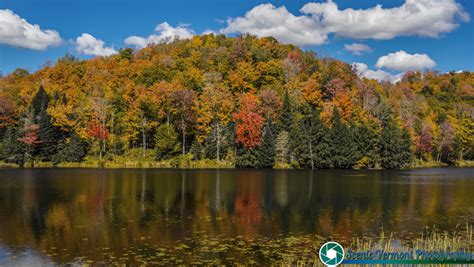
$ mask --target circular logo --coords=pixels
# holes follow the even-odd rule
[[[319,256],[322,263],[328,266],[334,266],[338,265],[343,261],[344,257],[344,250],[342,246],[339,243],[335,242],[327,242],[320,248],[319,252]]]

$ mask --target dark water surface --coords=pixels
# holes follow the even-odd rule
[[[329,238],[343,243],[354,237],[379,235],[382,230],[387,233],[394,233],[397,238],[408,239],[420,234],[426,226],[452,231],[474,221],[474,168],[439,168],[399,171],[345,171],[331,170],[303,171],[251,170],[182,170],[130,169],[112,170],[90,169],[0,169],[0,265],[18,265],[64,263],[201,263],[262,262],[268,256],[261,243],[277,249],[292,248],[293,238],[301,237],[304,243],[311,243],[313,238]],[[250,252],[253,258],[243,259]]]

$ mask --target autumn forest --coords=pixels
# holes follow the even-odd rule
[[[456,164],[474,159],[474,74],[470,72],[407,72],[398,83],[384,83],[358,77],[355,67],[332,58],[322,58],[312,51],[304,51],[295,46],[281,44],[273,38],[259,38],[249,35],[234,37],[211,34],[149,46],[137,51],[127,48],[112,56],[80,60],[68,54],[54,63],[48,62],[34,74],[20,68],[0,78],[0,162],[17,166],[41,166],[46,163],[55,166],[72,166],[89,163],[95,166],[118,166],[153,167],[197,167],[288,168],[398,169],[430,164]]]

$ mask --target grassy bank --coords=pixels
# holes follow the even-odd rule
[[[47,162],[35,162],[34,167],[37,168],[47,168],[51,167],[66,168],[184,168],[195,169],[218,168],[235,168],[234,163],[228,160],[222,160],[220,161],[208,159],[194,160],[191,154],[186,154],[188,155],[175,157],[167,160],[156,160],[152,155],[140,156],[117,156],[110,158],[100,160],[100,158],[88,156],[81,162],[63,162],[59,163]],[[465,160],[461,161],[457,161],[452,164],[447,164],[442,162],[430,161],[425,161],[417,159],[413,163],[411,168],[429,168],[455,166],[458,167],[474,167],[474,161],[469,161]],[[294,169],[291,164],[276,163],[273,169]],[[18,168],[18,164],[6,163],[0,160],[0,168]],[[27,164],[23,167],[32,168],[32,164]]]
[[[465,160],[461,160],[453,162],[454,163],[448,164],[443,162],[433,161],[435,160],[426,161],[418,159],[415,159],[413,163],[412,164],[412,168],[425,168],[444,167],[450,166],[465,167],[474,167],[474,161]]]

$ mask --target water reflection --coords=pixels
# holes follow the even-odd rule
[[[422,231],[424,226],[435,226],[442,230],[454,230],[456,226],[474,222],[474,178],[473,169],[440,169],[401,171],[315,171],[197,170],[91,170],[84,169],[66,170],[45,169],[36,170],[0,170],[0,265],[7,258],[5,251],[26,253],[22,260],[41,256],[45,260],[50,259],[62,263],[76,261],[82,257],[99,263],[105,256],[114,257],[146,244],[176,245],[178,241],[193,247],[197,236],[225,238],[241,237],[245,239],[260,238],[274,239],[278,237],[305,234],[328,236],[342,240],[361,235],[378,235],[382,228],[387,232],[396,232],[399,238],[407,238]]]

